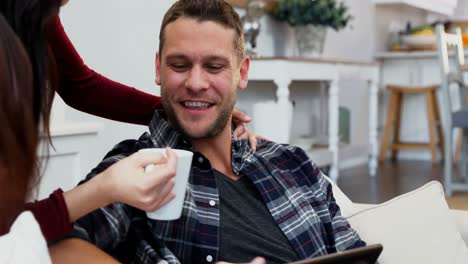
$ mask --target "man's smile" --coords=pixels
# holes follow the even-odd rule
[[[197,115],[204,114],[211,110],[215,105],[215,103],[210,102],[206,101],[196,100],[184,100],[179,102],[182,107],[185,111],[187,113],[190,115]]]
[[[184,107],[189,108],[197,108],[201,109],[208,108],[214,105],[215,104],[207,102],[201,101],[183,101],[182,104]]]

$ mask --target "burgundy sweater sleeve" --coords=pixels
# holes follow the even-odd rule
[[[146,125],[148,125],[151,120],[154,110],[161,107],[161,102],[160,98],[143,92],[136,89],[113,81],[99,74],[87,67],[66,34],[59,18],[57,18],[50,27],[48,32],[49,42],[54,54],[57,65],[59,83],[57,92],[68,105],[74,108],[87,113],[118,121]]]
[[[46,240],[50,242],[62,237],[72,231],[72,224],[69,217],[68,210],[67,206],[64,199],[63,192],[60,188],[54,192],[46,199],[27,204],[25,209],[32,212],[38,222],[44,236],[45,236]]]

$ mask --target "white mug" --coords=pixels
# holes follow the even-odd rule
[[[175,220],[180,218],[182,213],[188,179],[190,174],[192,161],[193,153],[189,151],[177,149],[172,149],[175,153],[177,157],[177,163],[175,181],[174,191],[176,194],[175,198],[170,201],[165,205],[157,210],[152,212],[146,212],[148,218],[159,220]],[[154,152],[163,154],[165,157],[166,149],[164,148],[149,148],[147,149],[142,149],[139,151],[146,152]],[[151,164],[145,167],[145,172],[153,171],[155,165]]]

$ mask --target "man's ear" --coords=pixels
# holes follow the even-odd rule
[[[249,56],[245,56],[242,60],[240,68],[240,75],[239,84],[238,86],[240,90],[242,90],[246,88],[248,83],[248,75],[250,64],[250,60]]]
[[[161,84],[160,75],[160,57],[159,52],[157,52],[155,58],[155,65],[156,75],[155,82],[158,86],[159,85]]]

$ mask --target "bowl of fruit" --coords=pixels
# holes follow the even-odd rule
[[[401,38],[402,43],[412,49],[434,49],[436,45],[436,37],[435,32],[433,26],[429,25],[418,27],[410,30],[407,34],[402,35]]]

